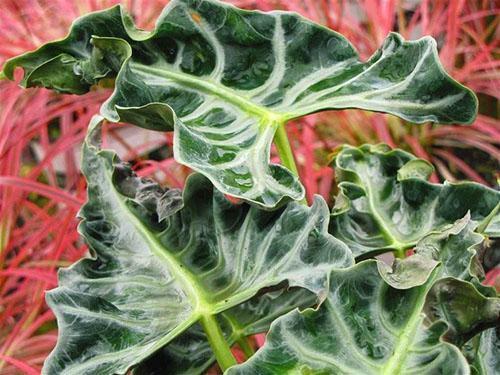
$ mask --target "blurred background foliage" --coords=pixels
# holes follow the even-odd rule
[[[413,125],[392,116],[355,110],[337,111],[310,116],[289,126],[288,130],[309,200],[316,194],[321,194],[331,203],[335,194],[334,173],[328,166],[329,156],[339,144],[385,143],[412,152],[436,165],[433,181],[470,179],[498,188],[500,153],[500,123],[498,119],[500,74],[498,22],[500,11],[495,0],[232,0],[233,4],[245,8],[266,10],[281,9],[298,12],[345,35],[366,59],[378,48],[389,31],[397,31],[410,40],[431,34],[437,41],[442,62],[453,77],[474,90],[479,97],[480,113],[475,123],[470,126]],[[79,171],[79,149],[89,120],[109,94],[109,89],[99,88],[81,97],[55,94],[43,89],[20,90],[15,83],[2,81],[0,88],[0,374],[38,374],[45,358],[57,341],[57,328],[53,315],[44,303],[44,290],[56,287],[58,267],[69,265],[87,252],[78,235],[76,214],[85,197],[85,183]],[[35,48],[45,42],[64,36],[73,20],[81,14],[111,6],[119,2],[110,0],[0,0],[0,66],[10,57]],[[105,142],[133,164],[138,174],[152,178],[170,187],[181,187],[190,170],[173,161],[171,147],[172,135],[139,130],[123,124],[106,126]],[[129,0],[122,1],[141,27],[151,29],[167,0]],[[487,256],[489,271],[486,282],[496,284],[499,278],[498,260],[491,251]]]

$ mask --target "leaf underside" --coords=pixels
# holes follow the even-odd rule
[[[473,182],[434,184],[426,181],[432,172],[432,167],[427,162],[401,150],[392,150],[386,145],[365,145],[357,148],[346,146],[336,155],[334,165],[340,190],[332,215],[330,232],[349,246],[355,256],[362,259],[387,251],[399,251],[412,248],[427,234],[441,231],[470,212],[471,219],[477,226],[492,213],[500,202],[500,192]],[[498,235],[494,223],[500,219],[498,211],[484,232],[493,237]]]
[[[438,274],[442,277],[452,277],[471,282],[484,294],[490,296],[496,295],[493,288],[482,286],[481,282],[484,278],[484,271],[479,261],[478,252],[484,241],[484,236],[474,232],[475,224],[470,218],[470,214],[450,225],[446,226],[439,232],[430,233],[418,241],[414,249],[413,255],[403,259],[395,259],[392,266],[380,261],[377,264],[381,275],[388,284],[397,289],[408,289],[412,287],[422,285],[428,278],[437,265],[441,265]]]
[[[328,209],[323,199],[318,196],[311,208],[294,203],[272,213],[247,204],[233,205],[201,175],[192,175],[188,180],[182,196],[175,190],[165,190],[152,181],[139,179],[111,150],[99,150],[100,117],[93,120],[83,151],[83,170],[88,182],[88,201],[81,210],[82,221],[78,229],[91,249],[94,258],[84,259],[59,273],[59,288],[48,293],[47,300],[58,319],[60,334],[57,346],[45,364],[44,372],[50,374],[123,373],[172,341],[207,314],[215,316],[248,301],[264,288],[274,287],[285,282],[289,287],[302,287],[324,299],[328,273],[334,268],[350,266],[354,261],[348,248],[328,234]],[[266,320],[262,309],[256,300],[256,320]],[[232,319],[230,311],[222,320]],[[279,307],[270,306],[268,313]]]
[[[397,33],[390,34],[380,49],[366,62],[362,62],[352,45],[340,34],[305,19],[298,14],[278,11],[267,13],[243,10],[213,0],[172,0],[161,14],[153,31],[147,32],[136,29],[130,17],[119,7],[86,15],[75,22],[67,38],[46,45],[35,51],[7,61],[4,70],[5,75],[12,79],[15,66],[24,68],[23,86],[43,86],[63,92],[83,94],[103,78],[116,78],[116,89],[101,110],[103,116],[112,121],[127,121],[146,128],[161,130],[175,130],[175,159],[208,177],[217,188],[223,192],[271,208],[288,199],[300,200],[304,195],[304,189],[295,175],[282,166],[269,163],[270,148],[276,129],[291,119],[327,109],[357,108],[394,114],[412,122],[469,123],[474,119],[477,108],[477,100],[472,92],[449,77],[440,64],[434,39],[428,37],[407,43]]]

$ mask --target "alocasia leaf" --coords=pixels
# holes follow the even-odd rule
[[[432,321],[443,320],[449,324],[449,329],[446,334],[447,340],[451,341],[461,346],[477,333],[489,327],[500,326],[500,300],[493,291],[493,296],[488,297],[480,293],[476,287],[471,283],[462,282],[454,278],[446,278],[437,283],[433,287],[428,294],[425,309],[426,317]]]
[[[128,121],[143,127],[175,132],[174,153],[177,160],[204,174],[220,191],[272,208],[285,199],[301,199],[305,191],[293,172],[282,166],[268,163],[272,140],[278,130],[276,144],[286,158],[292,158],[289,148],[282,138],[286,121],[311,113],[329,109],[356,108],[391,113],[413,122],[469,123],[474,119],[477,108],[477,100],[472,92],[449,77],[440,65],[434,40],[428,37],[407,43],[397,33],[390,34],[380,49],[366,62],[362,62],[352,45],[340,34],[305,19],[296,13],[246,11],[214,0],[172,0],[161,14],[153,31],[148,32],[137,29],[127,14],[118,7],[85,16],[75,22],[67,38],[46,45],[35,51],[10,60],[4,66],[4,74],[12,79],[15,66],[24,68],[23,86],[43,86],[65,92],[81,94],[103,78],[116,78],[116,86],[113,94],[101,109],[102,114],[111,121]]]
[[[336,155],[334,164],[340,189],[332,215],[330,231],[333,235],[348,244],[356,257],[364,258],[390,250],[400,252],[413,247],[425,236],[431,232],[440,231],[448,225],[465,216],[468,211],[474,223],[478,225],[491,214],[500,201],[500,192],[472,182],[436,184],[426,181],[433,169],[428,163],[401,150],[392,150],[386,145],[365,145],[358,148],[346,146]],[[485,228],[484,232],[492,236],[496,235],[494,228],[490,231],[490,225]],[[500,213],[490,220],[494,223]]]
[[[474,232],[474,224],[468,215],[439,232],[429,234],[419,241],[412,256],[401,260],[397,259],[392,267],[382,262],[376,262],[379,272],[387,283],[395,289],[407,289],[424,284],[434,270],[434,278],[455,278],[471,282],[472,284],[457,283],[451,279],[438,284],[427,296],[429,309],[426,313],[434,320],[439,320],[439,316],[453,316],[453,311],[466,312],[480,316],[478,320],[482,322],[481,314],[486,315],[485,322],[491,325],[494,320],[496,315],[487,309],[496,307],[487,297],[495,296],[495,289],[481,286],[479,282],[484,276],[480,264],[478,263],[476,251],[484,241],[484,236]],[[191,358],[188,353],[197,353],[201,350],[209,359],[211,354],[201,329],[198,341],[192,340],[183,342],[195,346],[178,353],[178,357],[172,358],[171,347],[166,349],[161,362],[156,362],[156,368],[166,368],[167,363],[176,363],[175,359],[182,359],[184,366],[178,366],[189,374],[202,373],[193,371],[193,361],[186,358]],[[474,319],[458,313],[445,336],[455,342],[461,342],[468,339],[481,326],[467,325]],[[241,320],[242,315],[249,308],[247,302],[227,312],[238,311],[232,315],[237,319]],[[458,305],[461,303],[474,304],[478,309],[468,310]],[[244,336],[263,331],[271,320],[259,330],[253,330]],[[255,319],[255,308],[251,308],[250,319]],[[285,313],[284,308],[280,313],[274,314],[276,318]],[[450,298],[449,294],[456,294],[457,298]],[[266,311],[263,316],[271,317]],[[299,305],[294,302],[289,306]],[[279,302],[276,306],[283,305]],[[213,359],[207,362],[212,363]]]
[[[380,274],[387,284],[396,289],[408,289],[425,284],[432,273],[434,280],[440,280],[431,289],[427,296],[426,315],[430,320],[435,321],[440,319],[447,320],[449,328],[446,334],[447,339],[460,345],[467,341],[476,331],[481,330],[483,325],[500,324],[500,302],[491,302],[497,295],[495,289],[481,284],[484,277],[484,271],[479,261],[477,251],[485,240],[484,236],[474,232],[475,224],[468,215],[439,232],[431,233],[419,241],[415,247],[413,255],[403,259],[395,259],[392,267],[380,261],[376,262]],[[469,304],[475,307],[472,309],[468,308]],[[469,282],[463,283],[456,280]]]
[[[81,210],[82,222],[79,229],[89,246],[94,258],[85,259],[60,272],[59,287],[47,294],[47,301],[57,316],[60,332],[57,346],[46,362],[43,372],[51,374],[123,373],[172,341],[196,322],[204,323],[218,319],[217,315],[249,300],[261,290],[286,282],[290,286],[304,287],[324,299],[330,271],[337,267],[346,267],[353,263],[351,252],[345,245],[328,234],[328,209],[324,200],[318,196],[311,208],[294,203],[273,212],[265,211],[247,204],[233,205],[202,175],[193,175],[188,180],[181,199],[178,191],[163,189],[155,183],[137,178],[128,166],[120,161],[113,151],[99,149],[99,125],[101,118],[93,119],[83,150],[83,170],[88,182],[88,201]]]
[[[500,299],[483,297],[469,282],[448,277],[441,280],[436,269],[425,284],[405,290],[392,288],[379,275],[376,260],[366,260],[349,269],[333,271],[331,275],[329,295],[318,310],[293,311],[275,321],[272,325],[264,346],[244,364],[232,367],[228,370],[227,375],[244,374],[387,374],[469,374],[469,364],[456,346],[443,340],[443,336],[450,325],[459,331],[463,323],[476,327],[481,324],[493,326],[499,317]],[[428,297],[444,290],[454,290],[447,296],[446,305],[456,304],[455,309],[447,310],[448,315],[436,317],[426,312],[430,309],[439,309],[441,302]],[[481,315],[473,315],[479,308],[483,311]]]

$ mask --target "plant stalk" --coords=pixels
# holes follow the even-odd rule
[[[200,321],[207,336],[210,345],[215,355],[217,361],[219,365],[223,372],[227,370],[230,367],[237,364],[237,362],[232,353],[230,347],[224,337],[221,329],[215,317],[207,314],[202,316]]]
[[[279,122],[274,138],[274,142],[281,160],[282,164],[291,171],[298,177],[300,177],[293,153],[286,131],[284,122]],[[305,198],[300,201],[303,204],[308,205]]]
[[[238,341],[237,339],[237,343],[245,355],[248,360],[254,353],[255,355],[255,351],[250,342],[250,338],[248,337],[241,337]]]
[[[403,248],[399,248],[395,250],[394,253],[395,258],[403,259],[406,258],[406,250]]]
[[[292,149],[291,148],[286,131],[284,123],[279,123],[277,130],[274,137],[274,142],[277,148],[278,153],[280,157],[282,164],[298,176],[299,175],[297,166],[296,165]]]

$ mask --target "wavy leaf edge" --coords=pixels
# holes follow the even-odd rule
[[[154,31],[139,30],[121,5],[84,16],[75,21],[67,37],[41,47],[37,50],[7,61],[2,72],[12,80],[15,65],[22,65],[25,69],[24,86],[50,85],[50,80],[43,76],[31,79],[42,69],[54,70],[51,64],[63,71],[63,77],[54,78],[54,88],[62,91],[74,89],[78,93],[88,90],[91,82],[107,77],[110,72],[115,72],[117,84],[113,93],[101,108],[101,114],[111,121],[129,121],[146,128],[157,130],[174,130],[174,156],[179,162],[207,176],[217,188],[223,192],[270,209],[278,206],[289,200],[303,200],[305,192],[297,176],[294,163],[270,164],[269,157],[272,139],[281,135],[282,131],[275,132],[289,120],[326,109],[358,108],[391,113],[413,122],[438,121],[444,123],[454,122],[471,123],[477,114],[477,98],[472,91],[454,80],[440,64],[435,41],[429,36],[413,41],[405,41],[398,33],[390,33],[381,48],[364,62],[360,60],[358,52],[342,35],[310,21],[295,13],[282,11],[264,12],[237,9],[233,5],[211,0],[174,0],[167,5],[159,17]],[[274,59],[272,70],[265,82],[258,89],[271,85],[268,91],[287,97],[287,88],[281,87],[287,69],[289,44],[285,44],[283,23],[289,19],[307,29],[319,33],[323,39],[340,43],[343,47],[330,46],[343,57],[318,57],[328,59],[324,69],[333,73],[322,73],[323,66],[316,67],[317,61],[307,63],[297,77],[310,82],[299,88],[293,104],[267,105],[265,100],[243,95],[253,90],[240,88],[222,82],[222,75],[212,82],[213,73],[200,75],[170,68],[166,77],[182,76],[179,82],[184,86],[197,86],[191,93],[204,93],[203,102],[194,112],[221,93],[223,101],[237,105],[227,113],[225,117],[237,116],[235,121],[243,121],[240,113],[257,116],[251,124],[241,125],[236,134],[248,133],[245,142],[253,142],[231,151],[206,139],[206,133],[182,121],[179,111],[185,112],[186,102],[179,110],[152,97],[140,105],[131,105],[120,85],[132,65],[132,43],[150,43],[161,33],[161,27],[172,20],[169,13],[182,9],[196,26],[188,31],[198,30],[218,59],[218,49],[226,53],[216,32],[199,26],[220,11],[240,19],[241,27],[256,26],[250,23],[250,18],[260,18],[261,22],[273,22],[272,50],[270,54]],[[90,41],[93,47],[81,56],[63,44],[71,42],[73,30],[92,17],[105,17],[108,13],[120,18],[122,37],[93,35]],[[420,61],[408,71],[390,74],[379,72],[378,64],[386,64],[395,71],[399,68],[392,60],[385,60],[387,54],[404,52],[405,47]],[[428,63],[437,81],[448,89],[424,91],[424,85],[419,84],[420,95],[403,95],[412,81],[422,79],[421,64]],[[348,79],[333,87],[317,88],[330,80],[340,80],[336,75],[342,67]],[[378,95],[369,79],[377,79],[385,84]],[[48,60],[43,60],[44,53],[51,48],[61,48],[61,54],[48,54]],[[106,59],[102,51],[109,48],[116,56]],[[387,93],[392,86],[398,87],[398,95],[392,97]],[[449,111],[458,103],[462,103],[463,111]],[[357,93],[354,83],[359,79],[363,88]],[[372,69],[377,69],[373,78],[363,76]],[[198,151],[189,150],[190,144],[196,140]],[[144,69],[159,71],[159,68],[144,65]],[[225,69],[225,61],[213,71]],[[353,87],[340,94],[344,86],[350,87],[351,80]],[[185,27],[184,20],[174,27]],[[452,117],[467,112],[467,117]],[[211,8],[202,15],[202,7]],[[220,162],[228,158],[237,162]],[[70,85],[64,89],[64,78]],[[417,97],[426,99],[416,104]],[[307,40],[298,40],[306,46]],[[282,77],[272,77],[278,72]],[[222,31],[229,33],[228,27]],[[310,99],[317,96],[317,101]]]

